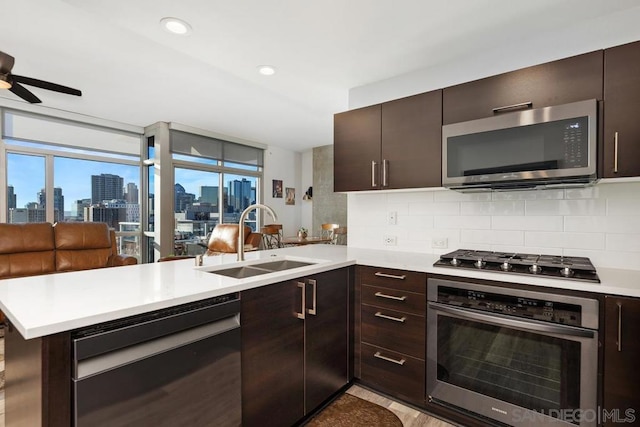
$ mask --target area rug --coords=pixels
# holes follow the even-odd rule
[[[402,427],[402,422],[394,413],[383,407],[359,398],[349,394],[343,394],[308,422],[305,426],[308,427],[371,427],[375,426],[394,427]]]

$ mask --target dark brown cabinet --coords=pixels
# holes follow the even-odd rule
[[[392,395],[419,405],[425,405],[425,377],[426,275],[421,273],[370,267],[359,267],[356,291],[357,304],[356,323],[356,372],[362,382]]]
[[[623,297],[607,296],[605,300],[604,367],[603,406],[607,413],[616,415],[616,419],[609,419],[604,425],[620,425],[619,420],[628,418],[627,410],[633,410],[634,417],[640,416],[640,394],[638,390],[640,382],[640,372],[637,368],[638,354],[640,354],[640,299]]]
[[[628,44],[604,50],[604,126],[603,149],[603,177],[621,177],[640,176],[640,122],[637,117],[640,106],[640,42]]]
[[[334,115],[334,191],[345,191],[430,187],[441,186],[441,136],[442,114],[442,91],[438,90],[341,113]]]
[[[339,269],[296,280],[274,284],[245,291],[241,293],[243,426],[282,426],[294,424],[330,397],[348,382],[348,269]]]
[[[591,99],[602,100],[603,60],[603,51],[593,52],[518,70],[446,88],[443,91],[443,125],[488,117],[521,108],[538,108]]]

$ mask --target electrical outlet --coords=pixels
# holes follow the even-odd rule
[[[442,249],[446,249],[448,246],[448,240],[445,236],[440,238],[433,238],[432,241],[432,248]]]
[[[383,238],[383,242],[385,246],[395,246],[397,243],[397,237],[395,236],[384,236]]]
[[[389,211],[388,214],[388,224],[391,225],[397,225],[397,212],[395,211]]]

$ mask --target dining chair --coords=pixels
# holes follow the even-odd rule
[[[321,225],[321,237],[330,239],[331,240],[327,243],[333,243],[334,237],[335,239],[334,232],[335,230],[340,227],[339,224],[331,223],[325,223]]]
[[[269,224],[261,228],[262,238],[263,245],[264,249],[275,249],[283,247],[282,240],[282,224]]]

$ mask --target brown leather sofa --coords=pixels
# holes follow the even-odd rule
[[[57,223],[53,225],[49,223],[0,224],[0,279],[20,277],[62,272],[137,264],[137,258],[130,256],[118,255],[114,230],[110,229],[106,223],[82,222],[80,223]]]

